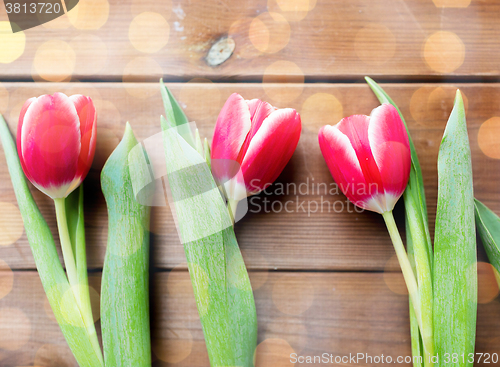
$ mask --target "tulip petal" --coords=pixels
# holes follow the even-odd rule
[[[347,136],[356,154],[360,166],[366,181],[372,185],[370,190],[372,194],[378,193],[384,193],[384,187],[382,178],[378,167],[372,153],[370,143],[368,137],[368,132],[370,121],[370,117],[363,115],[355,115],[342,119],[335,127]]]
[[[240,94],[234,93],[228,99],[224,105],[218,117],[212,142],[211,159],[228,159],[237,161],[241,148],[251,128],[251,117],[248,105]]]
[[[77,168],[81,144],[80,135],[80,124],[75,107],[69,98],[61,93],[56,93],[52,96],[44,95],[32,102],[25,113],[21,130],[21,151],[27,171],[31,177],[31,181],[44,192],[51,197],[64,197],[68,188],[74,186],[73,182]]]
[[[19,118],[18,122],[17,133],[17,137],[16,141],[18,154],[22,168],[28,180],[32,181],[31,175],[27,169],[25,165],[21,147],[22,145],[22,128],[24,120],[25,115],[28,108],[37,98],[36,97],[32,97],[25,102],[22,107]]]
[[[382,178],[385,191],[398,198],[402,194],[406,187],[411,164],[411,159],[408,136],[406,129],[395,107],[389,104],[383,104],[372,111],[368,131],[368,136],[373,156],[378,167]]]
[[[242,162],[243,158],[247,152],[250,142],[260,128],[263,122],[276,108],[266,102],[256,99],[251,100],[246,102],[249,108],[251,117],[251,128],[241,148],[238,158],[238,162]]]
[[[249,196],[260,191],[275,181],[286,165],[292,156],[297,146],[300,137],[301,129],[301,122],[299,114],[293,109],[287,108],[277,110],[271,113],[262,123],[260,128],[256,133],[251,141],[241,164],[241,168]]]
[[[318,136],[320,148],[329,169],[336,183],[347,198],[357,206],[379,212],[378,201],[372,203],[373,191],[377,192],[366,180],[360,165],[358,158],[349,138],[336,127],[327,125],[321,128]]]
[[[78,167],[76,177],[83,178],[86,176],[90,168],[95,154],[96,136],[96,120],[97,116],[95,108],[91,98],[81,95],[74,95],[68,98],[74,103],[79,118],[80,124],[81,145],[81,149],[79,157]]]

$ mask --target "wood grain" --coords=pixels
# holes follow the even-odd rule
[[[398,265],[390,261],[394,252],[381,217],[375,213],[353,211],[352,203],[348,208],[343,195],[338,193],[324,195],[324,186],[318,195],[318,183],[334,184],[321,155],[317,141],[317,132],[323,124],[339,122],[341,117],[357,113],[369,114],[378,103],[367,86],[363,84],[329,84],[275,85],[264,88],[262,84],[245,84],[175,83],[169,85],[191,120],[195,121],[202,135],[211,138],[216,117],[226,98],[235,90],[247,98],[261,98],[274,102],[273,97],[284,88],[298,95],[293,102],[277,105],[295,107],[302,115],[303,131],[297,150],[275,185],[253,199],[249,207],[250,212],[236,226],[238,240],[249,269],[353,270],[398,270]],[[78,93],[89,95],[95,100],[98,112],[98,131],[96,155],[93,166],[85,182],[85,192],[88,260],[90,268],[102,268],[107,234],[107,212],[100,188],[99,174],[103,164],[121,138],[126,120],[130,121],[139,141],[159,133],[159,116],[163,113],[158,84],[85,83],[81,84],[3,83],[10,97],[5,116],[13,132],[16,128],[18,114],[22,104],[29,97],[59,90],[69,94]],[[455,88],[460,87],[467,100],[467,119],[473,161],[475,196],[500,214],[500,200],[498,183],[500,179],[500,160],[487,157],[478,145],[478,132],[483,122],[495,116],[500,116],[500,84],[481,85],[477,84],[451,85],[427,84],[383,85],[399,106],[408,122],[421,162],[427,195],[432,233],[435,215],[437,180],[436,164],[439,145],[448,115],[451,110]],[[170,269],[185,261],[185,257],[168,207],[154,207],[152,213],[151,235],[152,260],[155,267]],[[0,257],[13,269],[34,269],[34,264],[25,233],[17,241],[7,246],[0,246]],[[8,174],[3,151],[0,149],[0,202],[17,205]],[[34,189],[33,194],[53,233],[57,234],[53,204],[49,198]],[[324,203],[322,212],[307,213],[308,204],[312,209],[322,201],[337,202],[336,210],[340,211],[340,202],[345,209],[338,213]],[[290,200],[288,208],[291,212],[265,212],[264,200],[268,200],[268,211],[272,204],[276,210]],[[396,208],[397,223],[403,228],[401,203]],[[280,192],[280,187],[288,183],[294,183],[297,193],[290,186],[288,194]],[[13,223],[17,220],[14,212],[4,215]],[[479,259],[486,259],[481,249]]]
[[[407,296],[395,293],[391,289],[404,289],[402,276],[398,273],[309,273],[256,271],[251,273],[259,320],[259,346],[257,352],[257,366],[291,366],[289,354],[294,352],[303,356],[316,356],[326,353],[338,356],[360,353],[376,356],[384,355],[393,357],[410,355],[410,341]],[[0,301],[0,318],[14,309],[25,315],[24,322],[19,319],[0,324],[0,364],[5,367],[34,365],[41,366],[75,366],[74,360],[52,315],[36,272],[15,272],[13,290]],[[152,347],[156,366],[208,367],[208,358],[188,273],[184,270],[154,273],[152,288]],[[500,335],[500,301],[496,298],[489,302],[479,305],[476,352],[498,353],[498,343]],[[99,292],[100,273],[92,273],[90,279],[91,285]],[[357,365],[361,366],[372,365],[361,360]]]
[[[21,56],[14,62],[1,66],[0,79],[27,80],[44,78],[48,80],[122,80],[152,81],[163,75],[172,80],[188,80],[197,76],[221,80],[262,80],[263,76],[271,77],[298,73],[315,80],[358,79],[367,74],[389,78],[412,78],[454,76],[498,77],[500,50],[495,44],[500,34],[498,18],[500,7],[497,1],[439,0],[408,0],[396,2],[388,0],[357,0],[337,2],[323,0],[287,2],[275,0],[211,1],[196,0],[187,2],[175,0],[157,1],[82,0],[78,6],[87,8],[87,24],[71,23],[66,15],[47,24],[26,31],[26,47]],[[219,40],[228,36],[234,40],[236,47],[231,57],[221,65],[214,67],[207,64],[206,57],[211,47]],[[165,19],[159,23],[149,22],[150,28],[142,32],[131,26],[134,17],[144,12],[155,12]],[[36,52],[47,41],[65,42],[54,48],[65,50],[62,57],[45,59]],[[299,71],[282,68],[265,71],[273,62],[291,59]],[[442,44],[426,49],[426,40],[439,31],[446,32]],[[6,9],[0,4],[0,20],[7,20]],[[139,49],[135,48],[130,39],[138,39]],[[297,4],[296,10],[287,9],[287,4]],[[442,7],[445,3],[455,7]]]

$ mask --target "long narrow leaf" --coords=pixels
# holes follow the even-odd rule
[[[149,306],[149,231],[150,207],[139,204],[134,195],[129,167],[134,163],[129,161],[129,153],[138,143],[129,124],[127,123],[123,139],[108,159],[101,173],[102,188],[108,209],[108,239],[102,279],[101,308],[101,316],[104,351],[106,367],[121,366],[151,366],[151,356]]]
[[[500,286],[500,281],[499,277],[500,271],[500,217],[498,216],[479,200],[475,199],[475,214],[476,226],[489,260],[496,270],[495,275]]]
[[[104,366],[103,359],[100,349],[95,349],[96,333],[92,334],[85,326],[84,317],[78,306],[74,291],[70,287],[65,273],[58,256],[53,237],[47,224],[40,212],[29,190],[17,153],[16,147],[6,123],[0,114],[0,137],[4,150],[10,175],[30,246],[38,271],[40,278],[53,312],[67,342],[77,361],[81,367],[91,367]]]
[[[88,280],[88,273],[87,268],[84,217],[83,184],[65,199],[66,217],[68,224],[68,229],[75,259],[77,273],[78,289],[73,290],[77,293],[81,311],[87,330],[90,335],[97,335],[93,319],[89,289]],[[102,354],[97,336],[91,339],[94,349],[100,356]]]
[[[431,365],[430,358],[434,354],[433,331],[433,297],[432,280],[433,252],[431,243],[422,173],[416,150],[404,117],[398,107],[385,91],[369,77],[365,77],[366,81],[381,103],[388,103],[394,105],[406,127],[410,144],[411,158],[411,167],[409,181],[404,194],[404,198],[406,213],[406,234],[408,253],[418,282],[421,314],[421,322],[424,330],[420,331],[415,325],[416,319],[414,312],[410,313],[412,344],[412,351],[414,358],[414,367],[419,367],[421,363],[417,362],[422,354],[420,342],[424,342],[425,350],[425,365]]]
[[[465,118],[465,111],[461,94],[457,91],[455,102],[444,133],[439,152],[438,163],[438,197],[436,219],[434,254],[434,324],[436,352],[439,356],[439,366],[471,366],[470,358],[460,358],[450,361],[446,361],[446,353],[455,353],[467,356],[474,351],[477,303],[477,285],[476,246],[471,156]]]
[[[178,221],[181,240],[183,244],[210,360],[211,367],[235,366],[252,367],[257,338],[257,325],[255,305],[248,275],[237,243],[229,214],[204,157],[199,154],[178,132],[176,124],[169,124],[162,117],[162,124],[168,179]]]
[[[364,77],[370,87],[381,103],[388,103],[393,105],[397,110],[406,128],[408,135],[410,145],[411,157],[411,167],[409,184],[406,191],[410,191],[414,201],[417,206],[415,209],[417,210],[421,219],[420,225],[424,226],[426,241],[425,246],[426,246],[429,259],[429,263],[432,270],[433,261],[432,242],[431,244],[430,233],[428,223],[428,217],[422,173],[417,153],[406,122],[403,115],[396,104],[384,90],[374,81],[368,77]],[[407,204],[405,198],[405,206]]]
[[[425,356],[422,338],[420,332],[417,319],[411,299],[409,299],[409,312],[410,322],[411,344],[413,360],[413,367],[420,367],[424,366],[424,360]],[[407,248],[408,258],[412,267],[413,272],[416,274],[416,268],[415,259],[412,240],[410,235],[407,235]],[[407,219],[405,222],[405,227],[408,234],[409,232],[409,223]]]
[[[174,97],[171,92],[165,85],[162,78],[160,81],[161,93],[166,115],[166,120],[178,127],[178,131],[181,136],[193,147],[195,147],[195,139],[192,132],[190,128],[188,119],[184,112]]]

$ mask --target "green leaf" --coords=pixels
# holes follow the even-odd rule
[[[78,284],[84,284],[88,285],[87,265],[86,256],[86,247],[84,219],[84,203],[83,198],[84,194],[83,185],[82,183],[79,188],[75,190],[65,199],[66,215],[69,233],[76,265],[77,268]]]
[[[191,130],[188,119],[184,112],[170,91],[165,85],[162,78],[160,79],[161,91],[162,98],[164,105],[166,115],[166,119],[171,126],[177,126],[179,134],[193,147],[195,147],[195,139]]]
[[[138,143],[129,124],[127,123],[123,139],[108,159],[101,173],[101,183],[108,210],[108,239],[102,279],[101,302],[101,319],[105,361],[106,367],[119,366],[151,366],[151,359],[149,304],[149,231],[150,207],[139,204],[135,198],[129,166],[135,166],[134,159],[138,156],[129,154]],[[149,172],[139,172],[134,169],[134,174],[145,174]]]
[[[429,258],[428,262],[432,270],[433,261],[432,243],[430,237],[427,208],[421,168],[415,147],[406,122],[403,115],[396,104],[384,90],[374,81],[368,77],[364,77],[370,87],[381,103],[387,103],[393,105],[397,110],[407,130],[409,140],[411,155],[411,167],[410,176],[407,189],[404,191],[408,191],[413,197],[414,202],[418,207],[414,209],[417,210],[420,221],[418,225],[424,228],[426,240],[425,246]],[[413,224],[411,224],[410,231],[412,230]],[[405,197],[405,206],[407,205]]]
[[[257,325],[256,312],[253,294],[244,262],[238,246],[228,211],[213,178],[205,159],[182,137],[177,128],[169,128],[166,120],[162,117],[162,124],[168,179],[178,223],[181,240],[183,244],[210,360],[211,367],[236,366],[251,367],[257,342]]]
[[[479,200],[475,199],[475,216],[476,226],[482,241],[489,260],[490,262],[496,270],[495,276],[500,287],[500,281],[499,277],[500,271],[500,217],[498,216]]]
[[[96,333],[93,317],[89,290],[86,254],[86,247],[84,219],[83,183],[79,188],[74,190],[65,200],[66,216],[66,220],[68,224],[68,229],[75,259],[78,286],[75,292],[77,292],[77,299],[80,303],[80,308],[87,328],[92,335]],[[94,349],[100,354],[102,354],[97,338],[92,339]]]
[[[411,166],[408,184],[404,193],[404,198],[406,214],[406,238],[409,258],[416,276],[419,290],[420,306],[422,317],[422,326],[424,330],[420,331],[413,323],[417,321],[415,314],[410,313],[411,322],[412,350],[414,356],[422,355],[420,342],[424,342],[425,348],[425,364],[430,366],[429,359],[434,352],[433,337],[433,297],[432,280],[433,252],[428,223],[428,219],[422,173],[416,150],[404,117],[398,107],[385,91],[369,77],[364,78],[381,103],[388,103],[395,107],[405,125],[408,135],[411,154]],[[415,367],[419,366],[418,362],[414,363]]]
[[[28,239],[41,281],[54,314],[66,340],[79,365],[83,367],[89,367],[104,366],[103,358],[98,344],[94,326],[86,328],[84,313],[80,310],[74,291],[70,286],[67,278],[58,256],[53,237],[47,224],[40,212],[30,192],[23,172],[20,163],[15,144],[5,121],[0,114],[0,137],[4,150],[10,175]]]
[[[423,348],[423,343],[419,328],[418,321],[414,309],[413,304],[410,297],[409,302],[410,332],[411,334],[411,344],[413,360],[413,367],[422,367],[424,364],[424,360],[425,354]],[[412,241],[409,232],[409,222],[407,219],[405,222],[405,226],[407,234],[407,248],[408,258],[412,267],[413,272],[416,274],[416,267]]]
[[[458,363],[446,363],[444,353],[456,353],[467,356],[474,352],[477,304],[477,272],[476,245],[471,155],[467,131],[464,106],[461,94],[457,91],[453,109],[449,118],[440,147],[438,159],[438,195],[435,234],[434,255],[434,324],[436,352],[440,355],[439,366],[473,366],[466,357],[465,363],[459,358]]]

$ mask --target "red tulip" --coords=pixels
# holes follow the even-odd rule
[[[355,115],[343,119],[335,126],[323,126],[319,133],[319,142],[322,153],[333,177],[343,192],[353,203],[362,208],[380,213],[391,211],[404,191],[408,181],[411,162],[411,156],[407,131],[396,109],[391,104],[383,104],[372,111],[371,116]]]
[[[28,179],[39,189],[47,195],[54,199],[67,197],[83,181],[89,170],[94,156],[96,140],[96,112],[91,98],[80,95],[67,96],[61,93],[56,93],[52,95],[45,95],[27,100],[21,110],[17,133],[17,148],[23,170]]]
[[[299,114],[292,108],[278,109],[263,101],[257,99],[245,100],[238,94],[234,93],[228,98],[219,115],[216,123],[211,152],[212,164],[212,171],[219,182],[226,183],[227,194],[230,199],[239,200],[259,192],[274,182],[290,159],[297,146],[301,131],[301,122]],[[241,175],[236,173],[235,166],[241,167]],[[226,162],[236,162],[233,167]]]

